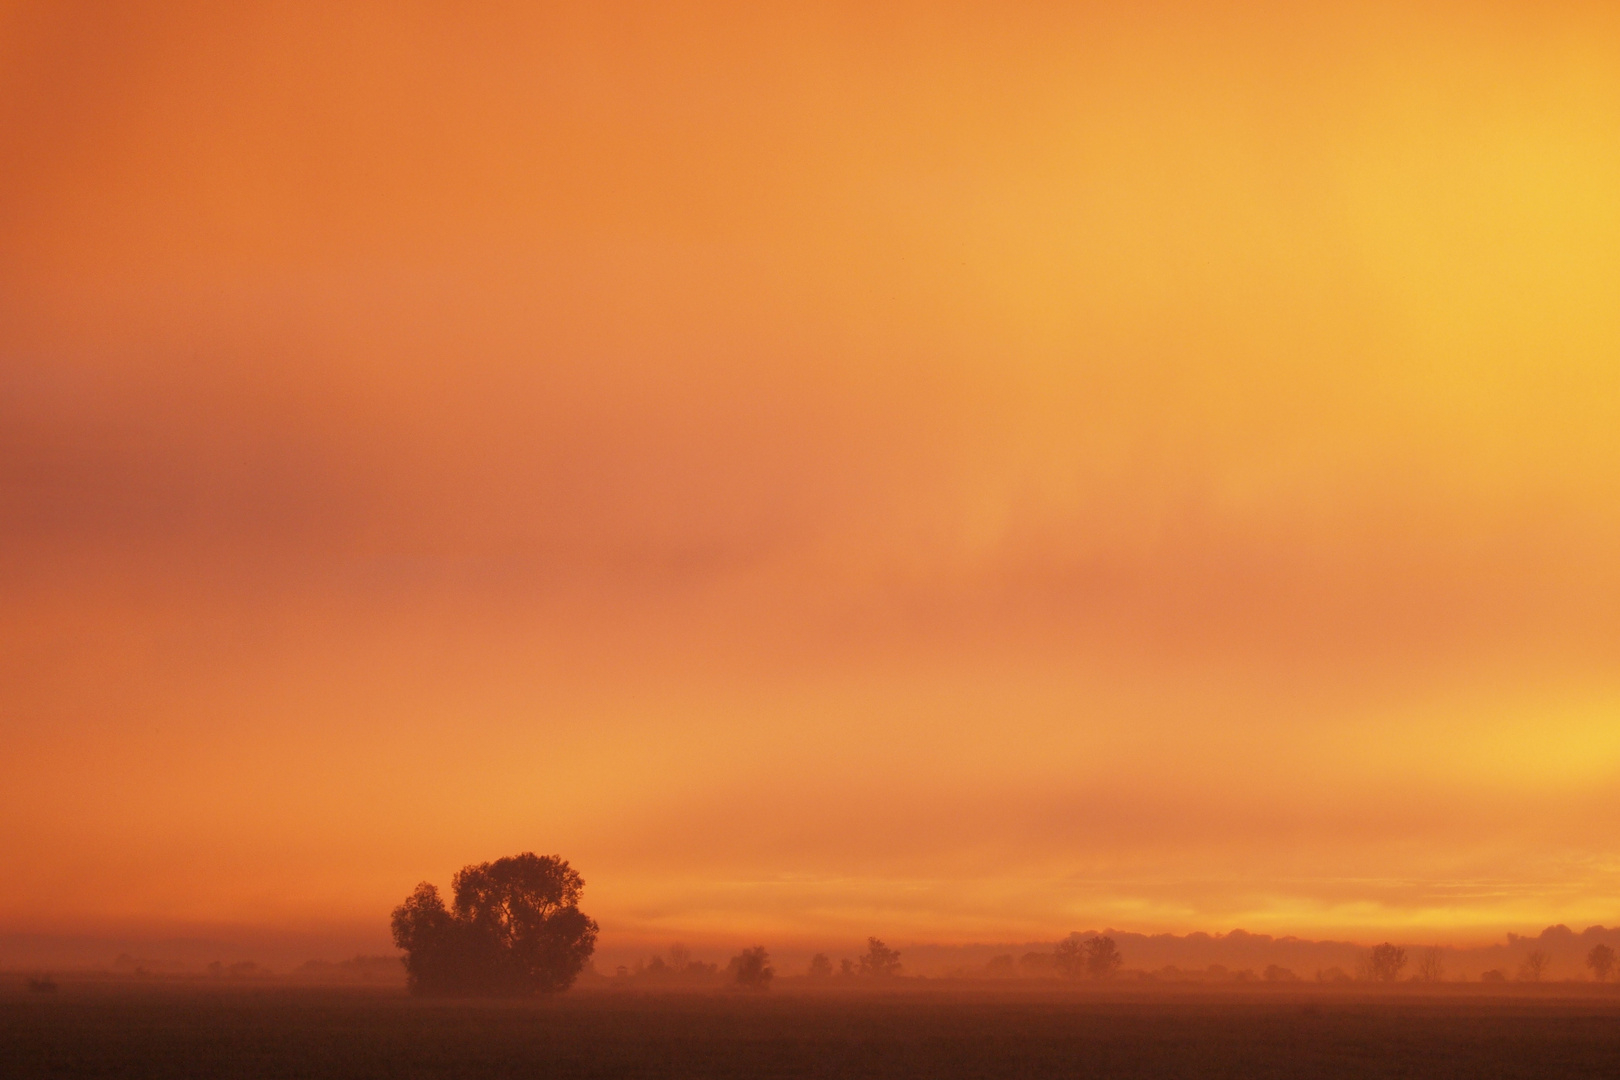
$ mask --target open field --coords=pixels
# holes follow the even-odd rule
[[[1121,994],[1031,995],[939,991],[854,995],[777,992],[758,997],[717,994],[658,995],[576,992],[551,1001],[435,1003],[379,991],[67,984],[54,994],[26,994],[13,984],[0,991],[0,1040],[6,1076],[461,1077],[1497,1077],[1611,1077],[1620,1075],[1620,1000],[1614,994],[1570,991],[1484,994],[1470,991],[1357,995],[1310,989],[1286,992],[1128,996]]]

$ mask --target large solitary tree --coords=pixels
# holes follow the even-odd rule
[[[521,996],[565,990],[574,982],[594,948],[599,926],[577,907],[585,883],[562,857],[526,854],[465,867],[452,878],[453,904],[447,909],[435,886],[425,882],[392,913],[394,943],[406,953],[405,963],[410,991],[419,994]]]

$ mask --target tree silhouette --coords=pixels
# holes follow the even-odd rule
[[[1058,944],[1051,955],[1051,962],[1060,974],[1071,979],[1086,977],[1099,980],[1112,977],[1121,965],[1123,959],[1113,939],[1108,936],[1099,936],[1084,940],[1071,936]]]
[[[1105,936],[1098,936],[1087,941],[1084,946],[1085,968],[1088,975],[1093,979],[1101,980],[1112,977],[1121,965],[1123,959],[1111,937]]]
[[[1365,962],[1366,976],[1372,981],[1391,982],[1396,980],[1407,961],[1405,948],[1386,942],[1373,947]]]
[[[681,943],[670,945],[667,962],[662,956],[654,956],[642,966],[638,964],[636,973],[640,976],[657,979],[666,978],[688,981],[705,979],[715,974],[717,970],[716,965],[693,959],[690,949]]]
[[[1593,971],[1598,982],[1606,982],[1615,964],[1615,951],[1606,944],[1598,943],[1587,954],[1586,963]]]
[[[809,964],[808,975],[813,978],[822,979],[831,977],[833,973],[832,965],[829,957],[822,953],[817,953],[812,958]]]
[[[1551,957],[1541,949],[1536,949],[1529,953],[1521,964],[1518,974],[1519,981],[1528,982],[1540,982],[1551,962]]]
[[[405,963],[409,988],[415,994],[477,994],[516,996],[565,990],[573,983],[594,949],[598,926],[577,907],[585,883],[563,858],[525,854],[465,867],[452,878],[453,905],[447,909],[434,885],[425,882],[392,913],[394,943],[406,953]]]
[[[1422,982],[1432,983],[1442,981],[1444,974],[1444,955],[1441,947],[1435,946],[1425,950],[1419,960],[1416,972],[1417,979]]]
[[[1061,975],[1068,978],[1079,978],[1085,973],[1085,965],[1082,944],[1079,939],[1071,937],[1059,942],[1054,951],[1052,959],[1053,964]]]
[[[886,977],[896,975],[900,970],[899,952],[888,948],[879,938],[868,937],[868,952],[859,958],[859,972],[863,975]]]
[[[728,966],[738,987],[755,991],[763,991],[767,989],[775,972],[769,961],[769,955],[763,946],[755,946],[744,950],[732,958]]]

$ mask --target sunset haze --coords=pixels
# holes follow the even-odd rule
[[[1027,942],[1102,928],[1460,942],[1620,919],[1620,10],[1609,4],[1266,4],[477,5],[0,3],[0,811],[0,938],[306,934],[339,956],[387,950],[387,914],[419,881],[522,850],[564,854],[582,874],[605,954],[670,943]]]

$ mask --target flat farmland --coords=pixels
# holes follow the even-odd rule
[[[755,997],[726,994],[650,995],[579,991],[546,1001],[420,1001],[396,992],[67,983],[54,995],[0,991],[0,1072],[9,1077],[720,1077],[1018,1077],[1620,1077],[1620,999],[1605,993],[1449,993],[1335,994],[1310,988],[1289,993],[1148,995],[919,992],[844,995],[776,991]]]

